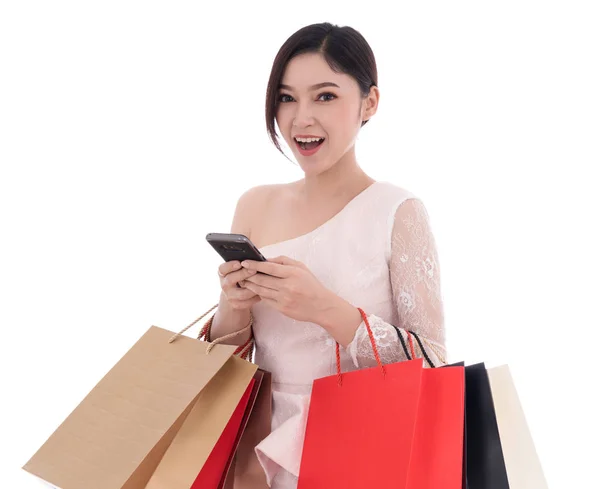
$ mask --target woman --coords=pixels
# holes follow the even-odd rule
[[[211,326],[211,340],[243,330],[254,316],[255,363],[273,374],[272,433],[255,448],[270,485],[278,489],[296,487],[312,380],[336,373],[335,341],[341,345],[341,367],[345,371],[377,365],[359,307],[366,312],[383,362],[390,363],[408,359],[394,325],[406,343],[409,330],[417,333],[432,364],[445,364],[445,340],[438,258],[423,202],[401,187],[371,179],[358,165],[354,144],[361,128],[376,114],[379,98],[375,57],[365,39],[355,29],[323,23],[304,27],[290,37],[281,48],[273,64],[266,96],[266,125],[273,143],[281,152],[274,121],[305,175],[300,181],[250,188],[238,201],[231,231],[247,235],[261,250],[269,262],[230,262],[220,265],[221,298]],[[226,342],[241,345],[248,341],[251,333],[246,332]]]

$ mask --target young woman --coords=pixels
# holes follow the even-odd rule
[[[272,433],[255,448],[271,488],[290,489],[297,485],[306,419],[313,379],[336,373],[335,341],[341,346],[341,365],[343,372],[377,365],[360,308],[365,311],[383,363],[405,361],[409,330],[418,334],[424,349],[416,348],[418,355],[437,365],[445,363],[445,335],[437,250],[423,202],[405,189],[387,182],[373,181],[358,164],[354,144],[361,128],[376,114],[379,98],[376,63],[371,49],[361,34],[352,28],[322,23],[301,28],[286,41],[275,58],[266,93],[266,127],[274,144],[281,151],[275,128],[275,121],[304,174],[302,179],[291,183],[261,186],[248,190],[238,201],[231,231],[248,236],[267,258],[269,262],[227,262],[219,267],[222,295],[211,326],[210,340],[245,329],[252,315],[256,364],[273,374]],[[250,339],[249,331],[225,342],[241,345]]]

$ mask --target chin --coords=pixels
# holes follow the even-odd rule
[[[304,172],[305,176],[310,177],[316,176],[324,173],[331,169],[334,165],[328,162],[316,162],[313,164],[305,162],[307,161],[302,162],[301,160],[297,159],[298,163],[300,167]]]

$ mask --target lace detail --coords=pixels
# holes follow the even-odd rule
[[[419,199],[413,198],[404,201],[396,211],[391,237],[390,274],[394,305],[397,312],[398,326],[407,344],[407,330],[417,333],[422,340],[428,356],[437,367],[445,362],[445,332],[439,261],[435,240],[429,222],[429,216],[425,207]],[[383,363],[392,363],[407,359],[393,326],[375,315],[370,315],[368,319],[378,347],[380,358]],[[357,369],[377,365],[364,321],[359,327],[352,342],[346,347]],[[423,354],[415,341],[414,347],[417,358],[423,358]]]

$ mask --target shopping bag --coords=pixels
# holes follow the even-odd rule
[[[434,371],[442,372],[451,369],[461,368],[464,373],[464,411],[461,415],[464,420],[462,437],[463,441],[461,471],[452,474],[452,486],[473,489],[508,489],[507,475],[499,436],[494,404],[485,364],[481,363],[464,367],[464,362],[458,362],[441,368],[427,369],[428,374]],[[422,487],[450,487],[450,480],[444,475],[447,473],[435,459],[445,456],[434,453],[435,445],[431,444],[423,452],[424,459],[428,455],[434,460],[428,473],[422,476],[422,480],[432,484]],[[411,331],[407,336],[411,344],[412,357],[407,354],[407,358],[414,358],[414,349],[410,336],[415,337],[423,355],[427,360],[430,366],[435,367],[428,358],[422,342],[417,334]],[[432,429],[429,435],[434,440],[440,435]],[[432,481],[437,476],[442,478],[437,484]],[[421,438],[415,437],[415,444],[417,448]],[[397,329],[398,336],[402,340],[399,329]],[[459,455],[453,446],[453,453]],[[426,392],[423,387],[421,392]]]
[[[463,449],[465,413],[464,402],[465,378],[464,367],[457,366],[443,369],[423,369],[415,434],[410,457],[410,463],[406,486],[406,489],[461,489],[463,485]]]
[[[391,364],[383,366],[379,358],[375,341],[365,314],[361,310],[379,366],[341,374],[339,358],[339,345],[336,345],[338,374],[318,379],[313,382],[299,475],[298,489],[329,489],[336,487],[347,489],[361,488],[394,489],[405,487],[417,417],[423,367],[421,359]]]
[[[235,356],[228,362],[203,391],[196,401],[194,407],[170,445],[152,476],[145,489],[222,489],[228,471],[258,392],[255,378],[257,370],[257,366]],[[200,333],[199,338],[210,338],[211,317]],[[252,335],[247,343],[237,348],[235,352],[250,354],[248,347],[251,343]],[[237,332],[218,339],[212,345],[241,333]],[[237,399],[238,403],[233,413],[228,409]],[[231,379],[239,379],[244,381],[236,384],[233,389]],[[206,444],[207,440],[218,440],[213,444]]]
[[[494,404],[487,372],[484,362],[465,367],[466,384],[465,395],[466,417],[466,476],[468,489],[509,489],[504,457],[498,429]]]
[[[464,421],[463,440],[462,466],[462,486],[461,484],[462,489],[467,489],[467,455],[466,434],[467,430],[466,417],[466,405],[463,414]],[[452,367],[454,366],[465,367],[464,362],[455,362],[457,363],[443,365],[442,367]],[[465,379],[465,392],[466,390],[466,377]]]
[[[235,445],[252,392],[254,382],[253,378],[256,368],[243,359],[232,357],[199,395],[190,413],[177,433],[144,489],[220,489],[222,476],[227,470],[231,454],[235,449]]]
[[[146,332],[88,394],[22,468],[58,489],[144,489],[200,399],[207,408],[203,415],[210,416],[223,426],[223,430],[216,429],[202,434],[201,455],[187,459],[195,472],[193,482],[203,467],[205,453],[211,453],[227,424],[247,392],[258,367],[233,355],[239,349],[234,346],[212,344],[177,334],[153,325]],[[213,412],[216,405],[221,409],[217,414]]]
[[[486,369],[484,362],[464,367],[464,362],[457,362],[443,367],[448,368],[465,367],[465,410],[463,472],[463,489],[547,489],[547,485],[523,411],[509,369],[507,365]],[[424,357],[432,368],[433,364],[429,359],[420,339],[414,332],[409,332],[416,339]],[[407,358],[415,358],[413,345],[411,344],[412,356],[410,355],[398,328],[396,328]]]
[[[508,365],[503,365],[488,369],[488,375],[495,409],[498,428],[504,459],[510,489],[547,489],[547,484],[523,410]]]
[[[484,363],[465,366],[465,417],[463,467],[463,489],[509,489],[503,452],[498,431],[495,409],[486,368]],[[464,362],[457,362],[443,367],[464,366]]]
[[[406,357],[410,360],[417,359],[415,346],[412,337],[416,339],[425,360],[430,368],[423,371],[417,420],[406,487],[408,489],[423,489],[432,488],[459,489],[463,487],[465,410],[464,400],[465,382],[464,365],[456,365],[443,369],[434,369],[435,365],[429,357],[423,345],[423,340],[413,331],[406,332],[409,348],[399,328],[394,327]]]
[[[271,374],[259,368],[255,376],[255,380],[258,386],[258,393],[236,451],[225,482],[224,489],[269,489],[266,475],[258,459],[255,448],[259,443],[269,435],[271,431],[272,409],[272,399]]]

